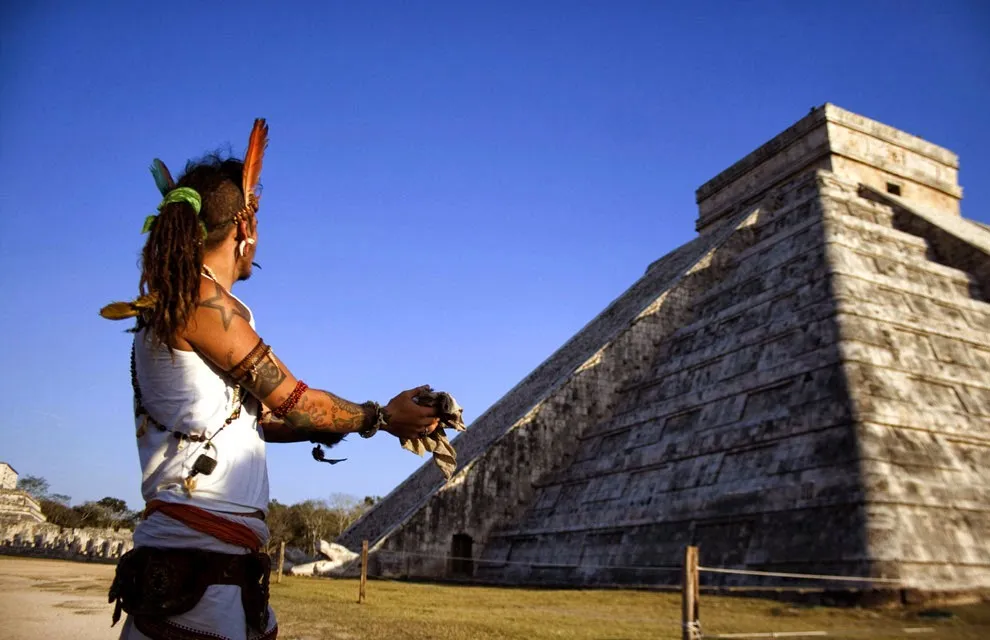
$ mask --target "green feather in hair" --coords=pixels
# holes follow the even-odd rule
[[[157,187],[163,196],[175,188],[175,183],[168,169],[160,159],[155,158],[150,166],[150,170],[154,178]]]

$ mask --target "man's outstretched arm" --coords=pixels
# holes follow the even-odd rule
[[[266,440],[273,442],[293,442],[306,440],[325,441],[374,425],[379,416],[373,406],[353,403],[326,391],[304,387],[250,326],[246,308],[216,283],[206,278],[201,278],[200,302],[182,337],[217,366],[225,371],[246,388],[277,416],[281,416],[281,424],[265,427]],[[419,388],[400,393],[384,408],[391,418],[385,430],[400,438],[415,438],[429,433],[436,428],[437,421],[434,409],[417,405],[413,399]]]
[[[276,418],[266,409],[259,418],[259,424],[262,428],[266,442],[275,443],[282,443],[305,442],[312,440],[304,432],[293,427],[283,419]],[[327,438],[333,438],[337,437],[327,433]]]

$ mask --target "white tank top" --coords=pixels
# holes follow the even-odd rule
[[[195,505],[209,510],[233,513],[268,512],[269,488],[263,433],[258,423],[260,403],[246,392],[240,415],[225,427],[225,422],[235,408],[237,391],[225,375],[197,352],[175,350],[170,354],[166,347],[153,341],[144,329],[135,335],[134,352],[136,375],[144,408],[155,421],[169,430],[163,431],[143,416],[136,416],[137,445],[142,471],[142,495],[146,502],[154,500]],[[216,467],[209,475],[197,474],[188,492],[185,483],[197,458],[204,452],[217,461]],[[174,432],[211,438],[212,447],[206,448],[205,443],[176,439]],[[249,323],[254,327],[253,314]]]

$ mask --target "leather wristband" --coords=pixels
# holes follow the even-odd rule
[[[373,436],[382,428],[388,425],[390,417],[387,411],[377,403],[370,401],[361,405],[367,412],[364,425],[358,432],[362,438],[369,438]]]

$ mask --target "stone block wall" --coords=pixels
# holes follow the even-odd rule
[[[581,455],[563,471],[543,477],[525,517],[492,533],[481,557],[506,564],[480,564],[477,572],[509,581],[611,582],[664,583],[678,580],[677,573],[658,569],[679,565],[684,544],[700,544],[705,564],[772,570],[868,575],[870,567],[866,544],[864,502],[853,424],[840,357],[836,307],[831,294],[823,222],[823,201],[817,190],[818,175],[808,173],[772,192],[754,210],[754,224],[737,229],[714,253],[696,287],[685,286],[683,312],[670,316],[675,328],[657,345],[650,367],[623,387],[614,413],[582,433]],[[753,580],[734,577],[716,580],[724,584],[753,584]],[[532,566],[546,563],[577,566],[553,568]],[[620,570],[598,568],[603,565],[626,567]]]
[[[46,518],[42,513],[40,503],[32,496],[24,491],[5,489],[0,489],[0,524],[25,520],[36,522],[45,522]]]
[[[867,540],[876,571],[935,589],[990,587],[990,432],[990,307],[983,291],[990,256],[903,208],[867,199],[855,185],[830,178],[821,189],[831,203],[825,223],[836,299],[839,305],[841,348],[857,424],[856,436],[863,467],[863,488],[867,497]]]
[[[23,522],[0,525],[0,554],[116,563],[117,559],[133,547],[132,534],[129,530],[95,529],[91,528],[77,529],[63,528],[50,523]]]
[[[12,490],[16,489],[18,474],[10,465],[4,462],[0,462],[0,490]]]

